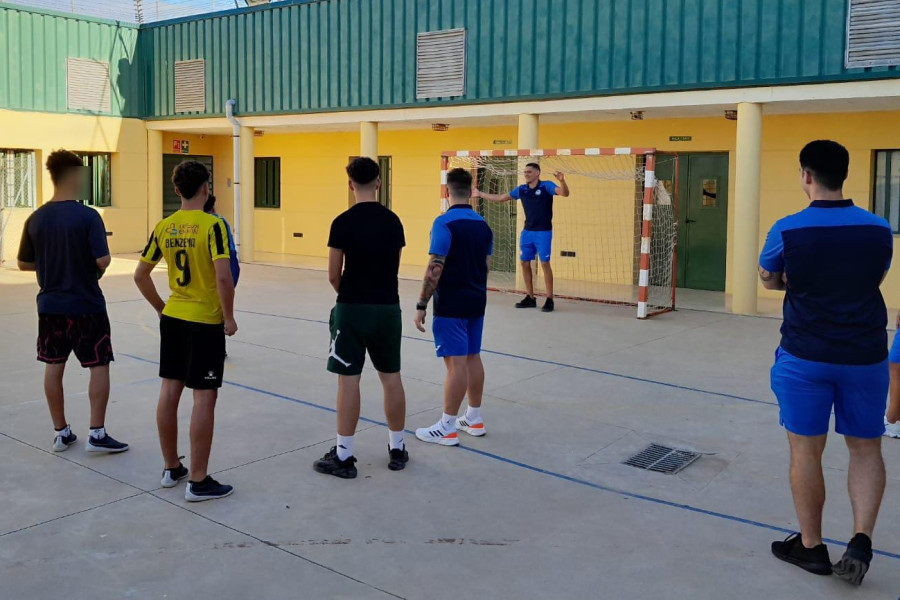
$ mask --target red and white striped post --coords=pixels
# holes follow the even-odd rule
[[[651,237],[652,227],[654,190],[656,185],[655,168],[655,154],[648,152],[645,156],[644,187],[644,195],[641,234],[641,249],[639,279],[637,317],[644,320],[648,315],[649,285],[651,261]]]
[[[441,158],[441,211],[442,213],[447,211],[449,207],[449,197],[447,185],[447,176],[449,164],[449,157],[447,154],[443,154]]]

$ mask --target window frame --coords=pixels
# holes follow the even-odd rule
[[[24,179],[20,183],[25,186],[24,193],[26,200],[26,204],[19,204],[11,202],[16,196],[15,182],[4,179],[0,185],[0,210],[8,210],[19,209],[34,210],[37,205],[36,181],[37,167],[37,153],[31,149],[9,148],[0,148],[0,170],[6,171],[7,163],[13,163],[13,172],[17,167],[17,162],[20,169],[24,163],[25,171]],[[13,187],[12,197],[6,196],[6,189]]]
[[[254,157],[254,209],[267,209],[280,210],[281,206],[281,157]],[[275,165],[274,174],[274,198],[267,198],[268,189],[263,189],[259,182],[266,179],[266,174],[260,175],[260,166],[270,162]]]
[[[80,198],[79,201],[83,204],[95,208],[110,208],[114,205],[111,192],[112,170],[112,153],[108,152],[96,152],[74,151],[75,154],[80,157],[90,172],[90,185],[87,185],[87,190],[89,194],[89,198]],[[101,193],[101,197],[99,202],[95,196],[99,188],[97,180],[98,175],[95,171],[99,158],[106,158],[105,172],[106,174],[105,181],[100,181],[100,185],[104,188]],[[102,178],[102,174],[98,177]]]

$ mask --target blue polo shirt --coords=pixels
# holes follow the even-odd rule
[[[533,189],[527,184],[523,184],[508,193],[512,198],[521,201],[525,214],[525,222],[524,229],[530,231],[551,231],[553,215],[553,196],[558,192],[558,187],[555,183],[539,180]]]
[[[434,295],[434,316],[452,318],[476,318],[484,315],[486,306],[488,269],[486,258],[492,254],[493,234],[485,220],[467,205],[452,205],[448,211],[435,219],[431,233],[430,255],[446,256],[443,272]]]
[[[782,348],[794,356],[810,361],[847,365],[864,365],[882,362],[887,358],[887,312],[879,285],[891,263],[893,235],[887,220],[855,206],[850,199],[841,201],[815,201],[802,211],[777,221],[770,231],[760,258],[760,267],[771,272],[785,272],[788,281],[783,309]]]

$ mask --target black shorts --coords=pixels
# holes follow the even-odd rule
[[[37,342],[37,360],[49,364],[59,364],[67,362],[69,356],[73,351],[83,367],[88,368],[108,365],[114,358],[111,342],[110,323],[106,311],[101,313],[74,315],[39,314],[39,332]]]
[[[402,326],[401,310],[399,305],[379,305],[338,303],[331,312],[330,323],[331,338],[327,371],[341,375],[358,375],[362,373],[367,351],[376,370],[382,373],[398,373],[401,367],[401,348]]]
[[[217,389],[221,387],[223,378],[225,354],[225,339],[224,324],[205,324],[172,318],[164,315],[160,321],[161,342],[160,347],[160,365],[159,374],[161,378],[182,381],[189,389]]]

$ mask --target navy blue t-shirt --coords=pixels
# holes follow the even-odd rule
[[[891,262],[893,235],[886,220],[854,205],[851,200],[837,201],[814,201],[807,209],[779,220],[770,231],[760,258],[760,267],[771,272],[785,272],[788,281],[784,303],[781,347],[789,353],[802,359],[832,364],[855,365],[877,364],[887,358],[887,311],[880,289],[880,283]]]
[[[558,192],[558,187],[554,182],[538,181],[536,186],[532,188],[527,184],[523,184],[508,193],[512,198],[521,201],[525,214],[525,222],[524,229],[530,231],[551,231],[553,215],[553,196]]]
[[[49,202],[36,210],[26,221],[18,254],[18,260],[36,264],[37,277],[40,288],[37,298],[38,314],[74,315],[103,313],[106,309],[105,300],[98,282],[99,273],[96,260],[110,254],[107,242],[105,226],[98,212],[74,200]]]
[[[430,254],[447,257],[434,297],[434,315],[438,317],[461,318],[476,318],[485,315],[488,271],[487,258],[492,254],[493,242],[493,233],[483,218],[474,211],[469,204],[451,205],[449,210],[435,219],[431,234]]]

